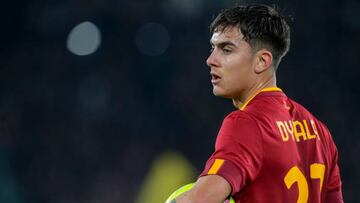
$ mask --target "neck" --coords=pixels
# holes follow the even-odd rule
[[[277,87],[276,83],[276,79],[275,75],[272,75],[272,76],[253,85],[253,86],[246,90],[244,92],[241,96],[237,98],[233,98],[233,104],[236,108],[240,109],[248,100],[252,98],[262,90],[266,88],[275,87]]]

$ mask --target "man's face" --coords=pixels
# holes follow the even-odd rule
[[[252,54],[250,45],[244,40],[239,28],[235,27],[228,27],[222,32],[214,32],[211,39],[212,51],[206,62],[210,68],[212,78],[211,81],[213,85],[213,91],[214,95],[233,99],[242,97],[245,90],[249,89],[256,79],[254,72],[254,54]]]

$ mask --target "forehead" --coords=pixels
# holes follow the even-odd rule
[[[238,27],[228,27],[223,30],[215,31],[212,36],[210,42],[215,45],[220,43],[227,42],[225,41],[231,42],[235,44],[238,44],[242,42],[243,36]]]

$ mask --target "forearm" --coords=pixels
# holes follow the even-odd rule
[[[181,195],[171,202],[172,203],[201,203],[205,201],[203,200],[202,200],[198,197],[201,197],[194,192],[196,191],[191,190]]]
[[[184,193],[175,199],[177,200],[176,201],[170,203],[205,203],[203,202],[210,203],[216,203],[223,202],[229,195],[231,191],[231,187],[229,183],[223,178],[217,175],[212,175],[208,176],[205,176],[198,179],[198,180],[192,189]]]

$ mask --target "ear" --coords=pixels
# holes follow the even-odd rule
[[[261,49],[256,53],[256,57],[255,72],[258,74],[263,72],[272,66],[273,58],[272,53],[266,49]]]

